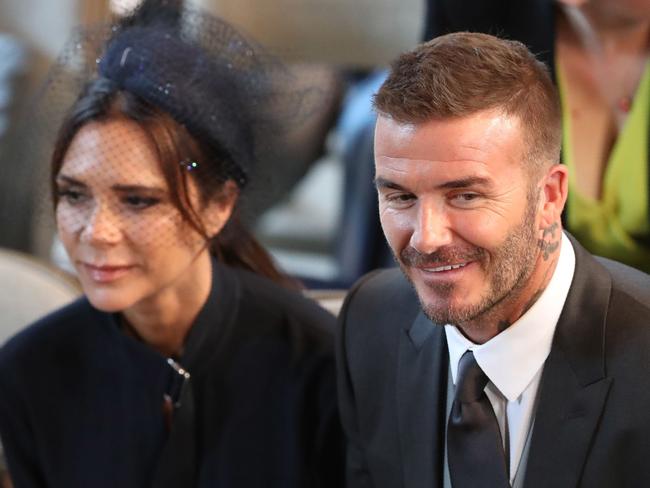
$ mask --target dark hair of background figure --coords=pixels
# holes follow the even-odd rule
[[[299,288],[297,281],[281,272],[276,266],[268,253],[241,222],[236,207],[224,228],[215,236],[208,236],[198,216],[190,203],[186,178],[193,178],[199,192],[200,204],[220,198],[224,183],[231,178],[228,171],[229,163],[225,149],[206,144],[192,135],[169,115],[128,91],[119,90],[115,83],[105,78],[98,78],[89,82],[69,111],[61,126],[55,142],[51,162],[50,182],[54,209],[58,202],[55,182],[70,144],[78,131],[87,123],[104,121],[122,117],[135,122],[145,131],[157,151],[161,171],[170,190],[170,199],[185,221],[210,242],[210,252],[225,264],[255,272],[289,288]],[[180,163],[187,160],[200,162],[197,170],[189,171]]]
[[[525,131],[528,150],[527,162],[533,170],[545,165],[559,162],[561,143],[561,115],[558,95],[547,68],[520,42],[500,39],[484,34],[460,32],[438,37],[401,56],[393,63],[389,76],[374,98],[376,112],[402,123],[421,123],[428,120],[468,116],[483,110],[500,109],[506,114],[516,116],[521,122]]]

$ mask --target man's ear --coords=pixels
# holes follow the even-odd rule
[[[540,209],[540,226],[546,227],[559,221],[566,202],[568,191],[568,170],[566,166],[562,164],[553,164],[547,171],[541,182],[542,186]]]
[[[239,189],[234,181],[229,180],[224,183],[219,196],[207,203],[202,212],[202,217],[206,232],[211,237],[216,236],[223,228],[228,221],[232,213],[239,195]]]

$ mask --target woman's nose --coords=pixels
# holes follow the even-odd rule
[[[121,237],[121,219],[118,212],[109,204],[97,204],[88,218],[86,222],[83,223],[80,237],[83,242],[94,244],[112,244],[118,242]]]

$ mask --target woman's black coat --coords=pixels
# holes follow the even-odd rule
[[[342,487],[344,451],[337,410],[332,337],[333,317],[298,294],[282,289],[262,277],[213,263],[213,290],[190,332],[179,364],[192,375],[182,395],[181,376],[168,364],[167,359],[120,329],[116,316],[96,310],[83,298],[32,325],[0,349],[0,433],[16,488],[56,487],[65,488],[132,488],[172,486],[229,487]],[[163,408],[165,394],[182,403],[169,417]]]

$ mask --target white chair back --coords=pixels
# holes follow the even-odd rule
[[[5,249],[0,249],[0,345],[19,330],[40,317],[60,307],[73,300],[81,294],[81,290],[73,278],[62,271],[29,255]]]

